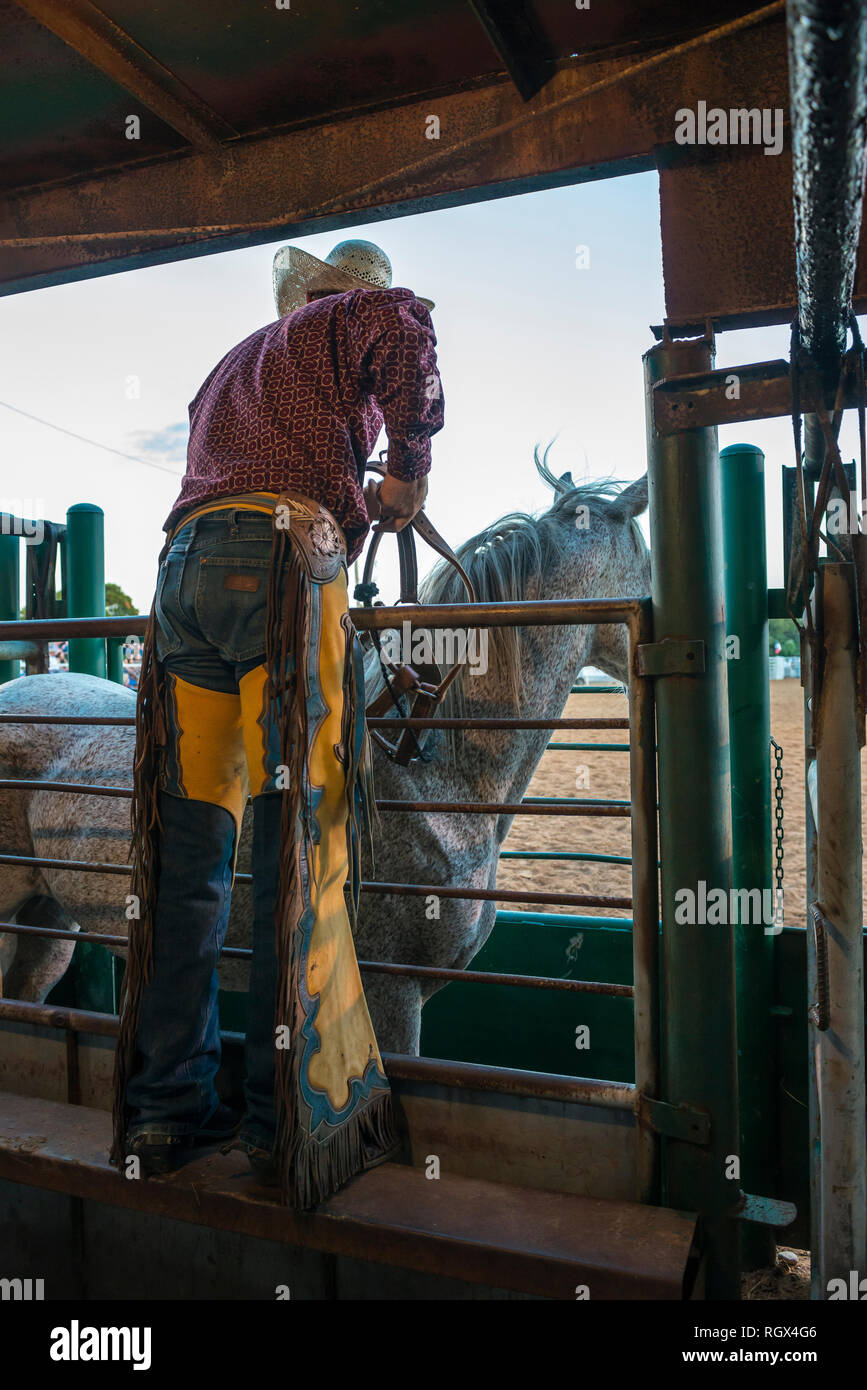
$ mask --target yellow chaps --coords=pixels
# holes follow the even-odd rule
[[[350,1101],[353,1079],[361,1080],[373,1060],[381,1073],[382,1061],[371,1024],[352,941],[344,890],[349,874],[348,829],[349,801],[344,762],[337,755],[345,736],[345,668],[353,653],[347,651],[347,582],[344,570],[332,582],[320,586],[322,608],[315,649],[308,652],[308,662],[316,666],[323,713],[311,737],[310,776],[318,833],[313,842],[310,887],[314,924],[307,960],[306,981],[308,995],[316,1002],[315,1023],[319,1046],[311,1052],[306,1081],[325,1096],[332,1113],[342,1112]],[[235,818],[237,844],[247,796],[285,791],[268,712],[266,667],[260,664],[240,679],[238,695],[210,690],[168,673],[166,711],[169,736],[162,788],[173,794],[222,806]]]

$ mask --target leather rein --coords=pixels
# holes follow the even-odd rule
[[[436,663],[395,663],[383,654],[378,630],[373,630],[371,635],[381,660],[385,687],[366,707],[366,718],[381,718],[393,706],[402,718],[408,706],[410,718],[430,718],[435,714],[447,691],[461,670],[461,663],[457,663],[444,674]],[[396,534],[400,576],[400,603],[418,607],[418,568],[414,536],[418,536],[457,571],[467,592],[468,602],[475,603],[477,599],[470,579],[454,552],[421,510],[406,527],[395,533],[385,532],[377,526],[373,531],[364,564],[362,582],[355,587],[355,598],[366,607],[383,606],[372,601],[379,590],[372,577],[378,550],[384,534]],[[394,762],[405,767],[418,758],[425,759],[422,744],[413,728],[402,728],[396,740],[391,741],[379,730],[371,730],[371,736]],[[367,470],[385,477],[386,469],[380,464],[367,463]]]

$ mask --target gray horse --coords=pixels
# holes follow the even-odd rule
[[[622,490],[610,483],[574,486],[569,475],[556,479],[537,458],[540,472],[556,493],[552,507],[537,519],[520,513],[505,517],[466,542],[458,553],[481,601],[536,600],[643,596],[650,588],[649,551],[635,519],[647,506],[646,477]],[[624,684],[628,678],[627,637],[622,625],[488,630],[487,671],[465,669],[443,712],[468,716],[558,718],[580,667],[591,663]],[[378,799],[442,802],[520,802],[550,737],[546,731],[461,731],[451,736],[439,731],[425,750],[430,759],[401,769],[376,748],[375,773]],[[500,850],[512,822],[510,815],[383,812],[374,840],[376,880],[494,889]],[[355,943],[359,958],[463,969],[486,941],[494,923],[496,903],[446,898],[398,896],[364,893]],[[5,853],[124,865],[128,850],[129,802],[123,799],[74,793],[0,791],[0,846]],[[8,724],[1,729],[0,776],[87,784],[131,786],[133,729]],[[0,919],[120,935],[126,930],[128,880],[120,875],[0,865]],[[116,716],[134,713],[135,695],[116,684],[83,675],[41,675],[17,679],[0,688],[0,712]],[[438,984],[367,973],[365,988],[379,1044],[389,1052],[418,1054],[422,1005]],[[42,1001],[70,964],[72,943],[0,934],[0,965],[8,997]],[[438,566],[422,588],[424,603],[462,602],[461,582],[448,567]],[[250,895],[243,883],[234,891],[226,944],[249,946]],[[246,966],[228,960],[220,966],[224,989],[246,988]],[[244,818],[237,868],[249,869],[250,822]]]

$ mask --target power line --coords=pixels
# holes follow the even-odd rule
[[[140,458],[88,438],[32,414],[7,402],[0,401],[1,406],[30,420],[89,445],[142,465],[154,468],[167,473],[176,478],[183,476],[179,472],[154,461]]]

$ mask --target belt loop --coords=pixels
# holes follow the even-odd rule
[[[180,537],[183,541],[183,555],[186,557],[195,540],[200,518],[196,517],[182,528]]]

